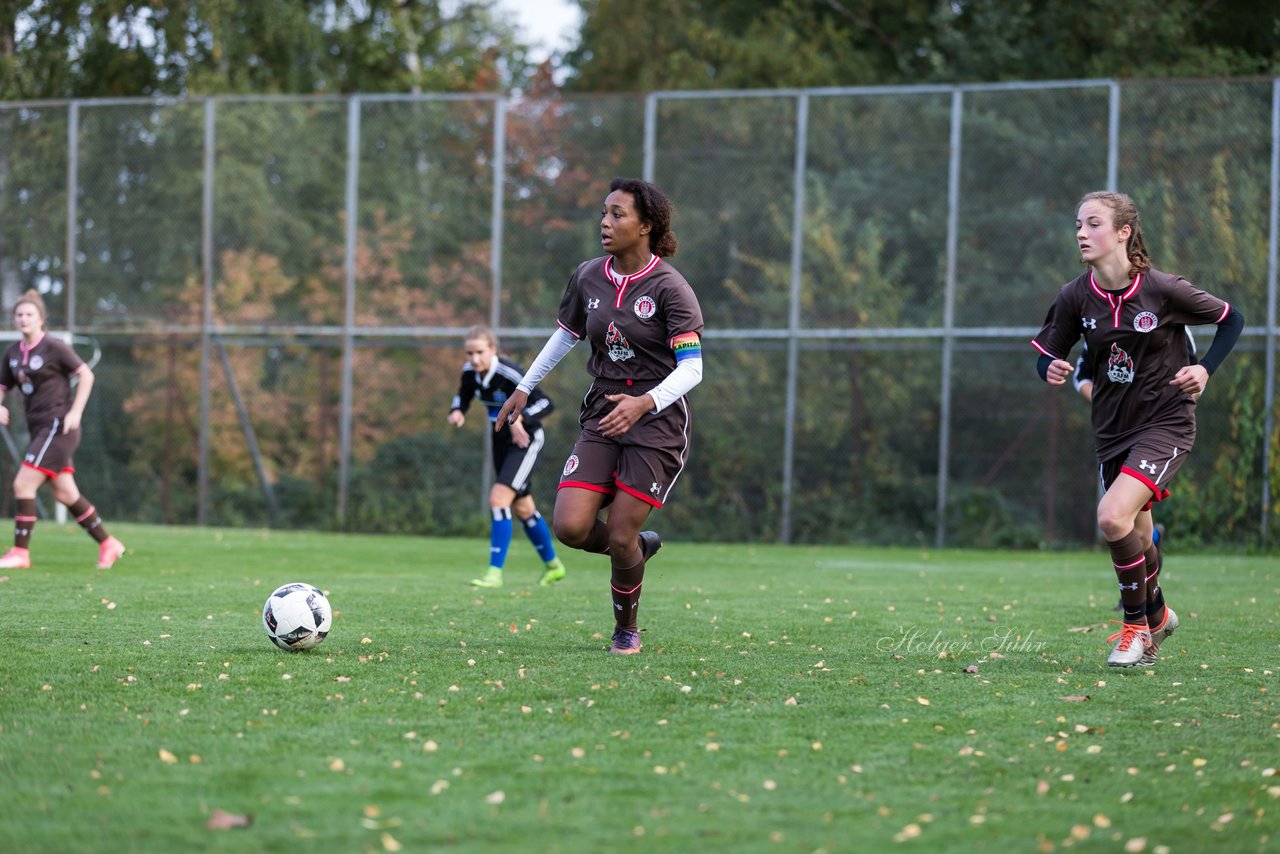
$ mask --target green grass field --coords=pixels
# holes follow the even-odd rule
[[[606,654],[612,623],[606,559],[564,551],[571,575],[556,588],[538,589],[536,556],[517,532],[503,590],[477,592],[466,586],[487,553],[482,541],[113,525],[131,551],[113,571],[96,570],[94,545],[76,528],[42,523],[35,534],[32,569],[0,571],[0,784],[0,851],[427,851],[747,850],[752,851],[955,850],[1274,851],[1280,831],[1280,755],[1280,569],[1275,558],[1179,554],[1174,539],[1163,578],[1182,623],[1153,669],[1116,670],[1104,665],[1116,586],[1103,553],[986,553],[670,544],[650,564],[640,615],[646,649],[633,658]],[[330,638],[308,654],[278,652],[261,630],[260,607],[275,585],[305,580],[326,590],[337,613]],[[210,829],[205,823],[219,810],[253,819],[248,828]]]

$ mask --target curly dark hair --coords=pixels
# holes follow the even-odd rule
[[[609,192],[620,191],[632,194],[640,221],[650,225],[649,240],[650,251],[659,257],[668,258],[676,254],[678,241],[670,226],[674,207],[666,195],[651,183],[636,178],[614,177],[609,186]]]

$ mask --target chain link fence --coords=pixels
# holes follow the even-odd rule
[[[1171,82],[1112,81],[628,95],[541,100],[478,96],[236,97],[166,101],[116,100],[0,104],[0,292],[7,307],[28,287],[45,295],[51,327],[102,353],[77,465],[80,486],[111,518],[182,524],[250,525],[433,534],[484,534],[488,439],[474,417],[460,433],[444,422],[462,363],[462,332],[480,322],[499,329],[503,352],[527,364],[549,334],[566,278],[580,260],[600,254],[595,223],[609,177],[643,174],[677,203],[678,266],[698,292],[706,318],[706,378],[691,397],[695,414],[692,462],[660,523],[666,536],[713,540],[999,546],[1093,542],[1096,478],[1087,403],[1036,378],[1029,343],[1059,285],[1075,275],[1074,204],[1085,191],[1115,186],[1137,199],[1155,264],[1228,299],[1246,314],[1246,333],[1199,403],[1200,440],[1159,515],[1184,542],[1267,546],[1276,517],[1276,281],[1280,80]],[[550,508],[560,464],[576,436],[586,352],[577,347],[543,386],[557,403],[534,494]],[[0,477],[12,480],[14,459],[3,453]]]

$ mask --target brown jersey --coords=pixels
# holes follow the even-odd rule
[[[667,262],[655,255],[645,268],[626,277],[612,273],[612,255],[593,259],[582,263],[570,277],[561,303],[557,323],[577,339],[588,338],[592,346],[587,367],[589,373],[610,385],[628,385],[630,380],[651,387],[667,377],[677,366],[672,340],[685,333],[701,334],[704,324],[697,297],[684,277]]]
[[[1191,397],[1170,383],[1177,371],[1190,364],[1185,339],[1187,325],[1218,324],[1230,313],[1230,304],[1192,285],[1184,278],[1152,269],[1137,276],[1124,291],[1105,291],[1098,286],[1090,270],[1063,286],[1049,309],[1043,327],[1031,343],[1041,353],[1064,361],[1082,334],[1087,344],[1094,383],[1092,419],[1100,463],[1126,450],[1138,435],[1152,428],[1186,439],[1188,449],[1195,437],[1195,404]]]
[[[63,418],[71,405],[70,377],[84,368],[84,362],[69,345],[46,334],[30,348],[21,340],[13,343],[6,349],[0,369],[0,394],[16,386],[23,395],[24,410],[29,428],[34,433],[38,427],[50,425],[54,420]]]

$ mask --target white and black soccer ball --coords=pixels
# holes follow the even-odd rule
[[[283,585],[275,590],[267,599],[263,609],[263,626],[270,640],[283,650],[304,650],[317,646],[327,635],[332,625],[332,609],[324,593],[310,584],[296,582]]]

